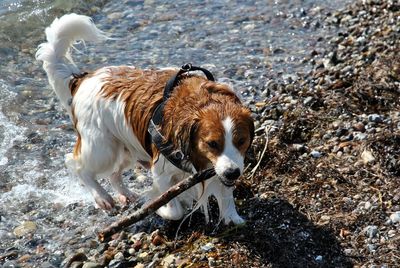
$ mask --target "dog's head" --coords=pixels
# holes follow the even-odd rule
[[[234,185],[236,180],[242,175],[244,168],[244,160],[246,152],[251,145],[254,134],[254,123],[249,110],[243,106],[235,94],[227,86],[209,82],[203,85],[209,99],[207,105],[197,110],[194,114],[189,116],[191,121],[190,134],[190,147],[189,151],[192,162],[198,171],[213,166],[223,185],[230,187]]]

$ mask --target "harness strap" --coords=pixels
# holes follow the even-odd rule
[[[185,155],[180,149],[176,149],[173,143],[165,138],[160,132],[161,126],[163,119],[163,114],[165,103],[168,99],[172,93],[175,87],[177,86],[181,79],[183,74],[187,73],[191,71],[202,71],[206,75],[207,79],[211,81],[215,81],[213,75],[207,70],[201,67],[193,66],[189,63],[184,65],[183,65],[176,75],[172,76],[166,84],[163,95],[163,101],[157,106],[149,123],[148,131],[151,136],[152,142],[158,149],[163,156],[175,166],[180,169],[186,172],[190,173],[194,173],[195,169],[193,165],[189,159],[189,155]]]
[[[170,96],[173,90],[178,84],[182,76],[182,74],[187,73],[191,71],[201,71],[206,75],[207,79],[211,81],[215,81],[214,77],[211,73],[211,72],[206,69],[200,67],[194,66],[193,67],[191,63],[186,63],[188,64],[183,65],[176,75],[170,78],[170,79],[167,83],[164,89],[163,99],[164,103]]]

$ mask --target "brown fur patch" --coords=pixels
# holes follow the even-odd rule
[[[125,117],[131,126],[134,133],[147,152],[151,155],[151,141],[147,131],[149,122],[157,105],[162,101],[162,96],[165,85],[169,78],[177,72],[173,70],[141,70],[131,67],[124,66],[120,67],[110,67],[111,76],[104,85],[100,93],[102,97],[115,101],[120,101],[125,103]]]

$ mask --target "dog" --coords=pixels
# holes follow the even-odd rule
[[[72,60],[70,51],[76,41],[89,41],[96,42],[109,39],[104,32],[98,29],[88,16],[73,14],[68,14],[54,20],[45,30],[47,42],[39,45],[35,59],[42,61],[49,82],[72,121],[78,137],[72,152],[66,155],[66,165],[77,176],[92,195],[97,205],[102,209],[109,210],[114,207],[114,200],[98,182],[99,175],[109,174],[111,187],[117,192],[119,201],[124,204],[136,201],[139,196],[128,189],[122,181],[122,172],[137,165],[150,169],[153,177],[153,196],[162,193],[170,187],[193,173],[214,167],[216,176],[191,188],[156,211],[163,219],[178,220],[183,218],[187,209],[192,207],[196,201],[195,209],[201,208],[208,222],[208,204],[210,196],[214,196],[217,200],[221,222],[239,224],[245,222],[238,214],[234,201],[233,192],[235,181],[243,174],[245,154],[252,142],[254,134],[254,125],[250,110],[243,106],[239,98],[229,86],[209,79],[195,72],[183,74],[164,103],[163,100],[164,88],[170,79],[178,74],[179,68],[153,69],[139,69],[132,66],[109,66],[87,73],[81,72]],[[159,127],[160,134],[172,147],[185,155],[190,165],[190,169],[183,170],[172,163],[152,141],[148,128],[156,108],[163,102],[162,121]]]

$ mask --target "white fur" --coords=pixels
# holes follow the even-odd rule
[[[228,169],[233,168],[239,168],[242,175],[244,167],[244,158],[242,155],[234,145],[233,142],[233,136],[234,124],[231,118],[227,117],[222,123],[225,131],[225,144],[224,149],[222,153],[218,158],[215,167],[216,172],[219,176],[223,176],[224,172]]]
[[[68,88],[68,83],[73,73],[78,73],[79,70],[74,63],[70,55],[70,49],[75,42],[79,40],[90,41],[98,41],[107,39],[103,32],[97,28],[89,17],[72,13],[65,15],[59,19],[57,17],[50,26],[46,28],[46,34],[47,42],[40,44],[36,55],[36,59],[43,61],[43,67],[48,75],[49,82],[60,100],[62,104],[71,117],[71,110],[69,105],[69,101],[71,98],[71,94]]]
[[[128,190],[122,182],[121,175],[123,170],[130,167],[137,161],[148,162],[152,160],[140,143],[125,120],[124,111],[124,102],[118,100],[114,101],[99,97],[99,92],[106,79],[112,75],[112,69],[117,67],[107,67],[99,69],[90,78],[84,79],[70,104],[72,97],[68,85],[73,73],[79,73],[69,54],[70,47],[78,40],[91,41],[98,41],[106,38],[102,31],[97,29],[89,17],[73,14],[69,14],[55,20],[46,30],[47,42],[40,45],[36,55],[37,59],[42,61],[50,83],[65,108],[72,118],[76,118],[76,129],[81,138],[80,154],[66,154],[66,164],[81,180],[91,193],[99,206],[104,209],[111,209],[114,205],[113,199],[95,179],[101,174],[111,174],[110,180],[111,185],[118,194],[120,201],[125,202],[136,199],[136,195]],[[191,208],[194,201],[197,201],[196,209],[201,207],[208,221],[208,197],[214,195],[217,199],[220,212],[220,219],[227,223],[242,223],[243,219],[237,214],[233,197],[233,188],[224,186],[216,176],[206,181],[204,189],[200,183],[156,211],[162,218],[175,220],[183,218],[187,207]],[[188,175],[174,166],[161,155],[153,165],[152,172],[154,180],[153,185],[153,195],[158,195]],[[226,134],[224,151],[218,160],[216,168],[217,173],[236,166],[243,172],[243,158],[232,143],[232,132],[234,128],[232,119],[228,118],[223,122]]]

